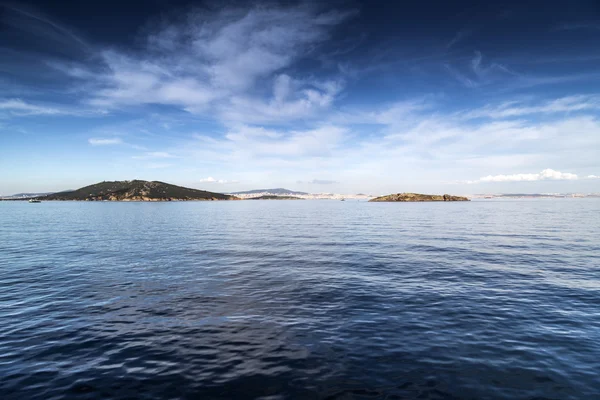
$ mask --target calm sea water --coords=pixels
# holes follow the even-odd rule
[[[0,202],[0,399],[79,399],[102,398],[183,399],[240,398],[288,399],[600,399],[600,199],[563,199],[559,200],[474,201],[469,203],[370,203],[354,201],[275,201],[155,203]]]

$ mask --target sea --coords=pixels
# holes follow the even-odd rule
[[[491,199],[467,202],[413,203],[370,203],[357,200],[177,202],[160,203],[122,202],[0,202],[0,399],[341,399],[523,399],[536,400],[600,399],[600,199]]]

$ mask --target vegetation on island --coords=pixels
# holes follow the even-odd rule
[[[78,189],[72,191],[56,193],[44,196],[36,197],[41,200],[68,200],[91,201],[183,201],[206,200],[237,200],[238,198],[234,196],[183,187],[162,182],[156,181],[132,180],[128,181],[105,181]]]
[[[446,201],[471,201],[466,197],[458,196],[454,196],[446,194],[442,195],[432,195],[413,193],[398,193],[379,197],[369,200],[369,202],[423,202]]]

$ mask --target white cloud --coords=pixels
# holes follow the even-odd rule
[[[5,110],[14,116],[20,117],[29,116],[57,116],[62,115],[79,116],[83,117],[88,116],[95,116],[107,114],[107,111],[103,109],[87,109],[76,106],[72,108],[61,106],[35,105],[17,98],[0,101],[0,110]]]
[[[200,10],[190,12],[180,18],[161,25],[148,36],[145,51],[137,54],[127,54],[113,50],[102,50],[99,55],[106,67],[106,72],[96,75],[97,90],[92,93],[91,104],[107,107],[142,104],[159,104],[175,106],[192,113],[215,112],[222,121],[257,122],[303,118],[330,106],[343,87],[342,81],[336,77],[319,82],[294,78],[280,72],[308,54],[328,38],[332,29],[350,16],[354,12],[320,11],[316,3],[293,6],[281,6],[267,4],[221,9],[216,11]],[[77,78],[88,79],[93,75],[80,66],[73,67],[55,66]],[[261,98],[262,93],[256,86],[273,85],[273,98],[266,101]]]
[[[200,180],[199,182],[202,183],[208,183],[223,184],[234,183],[238,183],[238,181],[234,180],[228,180],[216,179],[212,177],[209,176],[209,177],[201,179]]]
[[[341,189],[360,181],[369,187],[379,181],[393,186],[394,182],[428,182],[434,190],[443,182],[454,182],[482,176],[477,182],[497,182],[498,190],[503,190],[502,182],[549,182],[570,178],[566,173],[580,174],[579,185],[592,184],[582,173],[597,164],[597,149],[600,145],[600,120],[586,113],[549,119],[533,118],[496,118],[464,119],[461,114],[442,114],[436,104],[444,99],[430,98],[391,104],[385,107],[353,113],[343,109],[331,120],[325,119],[322,126],[309,127],[317,122],[302,125],[308,128],[295,129],[279,124],[254,125],[233,123],[218,131],[204,130],[190,138],[180,135],[181,139],[168,143],[168,154],[176,156],[180,163],[196,167],[196,173],[217,171],[235,176],[245,182],[263,182],[269,177],[278,185],[292,184],[298,181],[306,182],[307,177],[335,177]],[[154,129],[154,121],[146,126],[153,135],[163,135],[166,139],[170,133]],[[561,175],[532,172],[541,170],[551,165]],[[283,83],[274,97],[285,98],[285,87]],[[105,137],[111,132],[126,132],[111,126]],[[214,181],[230,182],[223,179],[213,175]],[[550,102],[529,102],[534,106]],[[156,162],[170,161],[156,156]],[[147,151],[158,156],[163,152]],[[497,177],[497,171],[502,171],[504,176]],[[148,155],[140,152],[141,158]]]
[[[171,154],[167,152],[149,152],[146,154],[150,157],[159,158],[172,158],[175,157]]]
[[[334,151],[344,142],[347,129],[335,126],[325,126],[314,129],[297,131],[282,131],[245,125],[239,125],[228,131],[222,139],[203,135],[195,135],[195,142],[187,143],[180,151],[191,157],[206,159],[217,159],[221,162],[237,162],[252,161],[259,162],[273,158],[289,161],[301,159],[322,158],[333,156]]]
[[[453,77],[465,86],[469,88],[475,88],[491,84],[499,80],[508,76],[516,76],[517,74],[510,70],[504,65],[496,62],[484,63],[482,53],[479,51],[475,51],[474,55],[469,64],[469,68],[465,70],[464,66],[460,66],[460,68],[456,68],[448,64],[444,66]]]
[[[340,182],[333,180],[317,179],[313,179],[309,181],[297,181],[297,183],[302,184],[304,183],[309,184],[327,185],[336,184]]]
[[[587,178],[590,179],[600,179],[600,176],[594,175],[588,175]]]
[[[20,116],[39,115],[53,115],[66,114],[66,111],[55,108],[49,107],[39,106],[24,102],[20,99],[11,99],[0,102],[0,110],[9,110],[12,114]]]
[[[525,168],[535,168],[539,171],[552,164],[556,170],[575,174],[597,162],[597,149],[600,145],[600,121],[591,116],[583,115],[555,120],[497,119],[465,120],[459,115],[439,115],[431,100],[422,105],[398,104],[370,112],[344,113],[333,115],[337,124],[328,124],[314,129],[296,130],[239,124],[232,127],[222,136],[204,134],[195,136],[195,141],[183,143],[177,150],[184,158],[204,161],[210,169],[217,165],[247,165],[244,180],[263,179],[265,175],[278,176],[283,180],[303,181],[306,176],[336,176],[346,186],[360,180],[366,185],[373,185],[377,182],[428,182],[432,185],[468,177],[480,171],[508,170],[513,179],[526,180],[528,174],[519,174]],[[558,175],[547,172],[532,175],[540,181],[570,178],[568,174]],[[394,118],[393,108],[400,110],[400,117]],[[361,127],[361,121],[369,125]],[[379,124],[375,129],[371,124]]]
[[[122,144],[123,142],[121,138],[92,138],[88,139],[88,141],[91,145],[95,146],[99,146],[112,145]]]
[[[546,169],[538,173],[532,173],[505,175],[490,175],[479,179],[475,181],[470,181],[467,183],[478,183],[501,182],[526,182],[546,180],[578,180],[578,175],[571,173],[564,173],[550,169]]]
[[[150,164],[146,164],[145,167],[151,169],[157,169],[168,168],[172,166],[172,164],[164,163],[148,163]]]
[[[397,52],[411,54],[408,48],[367,49],[359,61],[345,43],[357,39],[355,35],[326,43],[334,31],[351,13],[323,12],[323,2],[263,2],[249,5],[234,1],[188,12],[147,23],[132,49],[87,46],[89,63],[67,64],[58,57],[45,61],[74,81],[70,102],[85,98],[88,104],[125,111],[114,119],[137,118],[139,124],[121,125],[119,130],[104,126],[86,134],[92,146],[123,144],[119,149],[132,151],[126,162],[134,168],[162,168],[172,162],[182,169],[195,167],[189,177],[216,172],[252,183],[265,176],[279,176],[291,182],[312,177],[334,177],[345,183],[360,180],[368,184],[378,179],[389,182],[422,181],[429,179],[432,185],[448,180],[484,176],[475,182],[528,182],[577,179],[576,173],[594,171],[600,146],[600,95],[573,95],[555,99],[526,97],[457,112],[451,89],[443,82],[437,95],[393,99],[384,107],[361,91],[376,76],[358,63],[387,64]],[[464,104],[473,105],[479,100],[509,95],[504,86],[534,81],[556,82],[555,77],[521,76],[478,51],[470,57],[430,57],[421,65],[420,54],[410,63],[404,58],[388,65],[407,64],[425,80],[431,77],[428,65],[446,59],[448,70],[465,85],[480,89]],[[0,99],[0,117],[13,115],[81,115],[65,105],[38,104],[33,90],[29,102],[18,99]],[[437,52],[445,45],[454,52],[470,32],[462,30],[437,48]],[[408,72],[403,66],[394,71],[399,80],[386,74],[395,84],[405,81]],[[346,104],[354,104],[353,109],[337,103],[346,90],[353,90]],[[502,82],[501,90],[484,93],[484,86]],[[226,183],[232,182],[207,176],[202,183]],[[303,183],[320,184],[334,183],[325,179],[313,179]],[[540,171],[548,165],[558,169],[534,173],[520,173],[524,171]],[[166,107],[126,107],[158,103]],[[368,81],[352,82],[364,75],[370,73]],[[568,79],[583,79],[583,74],[571,74]],[[397,94],[402,97],[410,93],[410,88]],[[170,119],[159,120],[152,116],[159,114]],[[17,91],[7,97],[25,96]],[[190,139],[192,129],[201,133]],[[579,185],[595,183],[582,179]],[[153,147],[170,151],[150,151]]]
[[[138,159],[159,159],[176,158],[176,156],[172,154],[167,152],[156,151],[154,152],[147,152],[142,155],[134,156],[131,158]]]
[[[520,102],[507,102],[498,106],[488,106],[481,109],[471,111],[461,114],[465,119],[481,118],[488,118],[501,119],[506,118],[519,117],[531,114],[550,114],[600,110],[600,96],[578,95],[574,95],[548,101],[534,105],[525,105]]]
[[[220,116],[222,120],[231,122],[235,121],[245,123],[265,123],[283,120],[293,120],[313,115],[319,111],[329,108],[344,85],[342,80],[332,80],[323,82],[294,80],[286,75],[280,75],[275,79],[272,98],[266,101],[256,97],[242,96],[231,99],[229,104],[220,110]]]

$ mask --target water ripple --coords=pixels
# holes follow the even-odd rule
[[[151,204],[129,203],[76,203],[46,202],[35,207],[23,202],[0,202],[0,399],[187,399],[206,398],[323,399],[600,399],[600,237],[599,200],[563,200],[545,201],[486,201],[450,204],[399,204],[352,202],[228,202]]]

